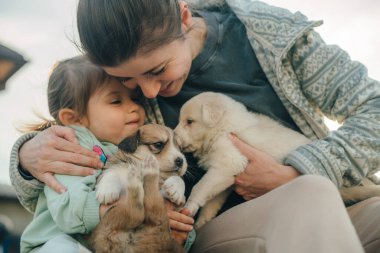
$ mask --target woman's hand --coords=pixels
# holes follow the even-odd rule
[[[40,133],[32,139],[25,143],[21,148],[19,152],[20,166],[21,164],[22,169],[28,172],[36,178],[57,192],[63,192],[67,189],[58,182],[53,175],[56,173],[59,174],[76,175],[83,176],[94,174],[94,168],[102,168],[103,165],[99,159],[99,155],[79,145],[73,129],[60,126],[53,126]]]
[[[194,220],[193,218],[189,216],[190,212],[186,209],[182,209],[180,212],[176,211],[175,212],[175,207],[173,203],[170,202],[165,200],[165,202],[167,209],[167,214],[168,214],[171,231],[172,237],[181,245],[183,245],[186,241],[188,234],[193,228]]]
[[[246,201],[260,196],[286,183],[299,176],[300,176],[300,173],[292,167],[283,165],[279,163],[272,157],[266,153],[251,146],[244,142],[234,135],[229,135],[232,142],[239,150],[242,154],[248,158],[248,164],[244,171],[240,175],[236,176],[235,183],[235,192],[242,196]]]

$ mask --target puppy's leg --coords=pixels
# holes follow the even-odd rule
[[[133,244],[133,233],[129,232],[129,230],[133,229],[140,225],[144,220],[144,206],[143,202],[144,194],[141,178],[132,174],[128,179],[127,191],[124,202],[121,200],[104,215],[100,223],[96,228],[93,233],[90,240],[94,246],[95,252],[124,252],[120,249],[126,249],[129,243]]]
[[[159,190],[159,166],[157,161],[153,156],[149,156],[144,160],[146,165],[143,170],[143,174],[144,190],[145,194],[144,198],[145,218],[144,224],[146,225],[145,229],[147,234],[142,237],[150,240],[145,242],[141,241],[136,247],[137,248],[135,252],[139,252],[143,253],[147,252],[178,253],[184,253],[184,249],[171,237],[170,231],[169,220],[163,198]],[[145,244],[146,248],[140,244]]]
[[[168,222],[165,205],[162,197],[159,190],[159,165],[157,160],[152,156],[148,156],[144,161],[144,165],[142,169],[144,189],[145,194],[144,199],[145,217],[145,223],[153,226]]]
[[[209,221],[215,217],[225,202],[232,190],[233,189],[229,188],[228,189],[224,191],[209,201],[200,209],[200,213],[195,224],[195,228],[198,229],[200,228]]]
[[[200,207],[204,206],[206,202],[207,202],[226,189],[231,186],[234,182],[234,176],[222,173],[217,169],[209,169],[205,175],[201,179],[193,188],[185,207],[189,209],[191,216],[194,216]]]
[[[185,184],[181,177],[177,176],[172,176],[167,179],[166,179],[161,187],[161,193],[163,196],[165,198],[176,204],[178,206],[182,206],[185,202],[186,201],[185,194]]]
[[[116,170],[110,169],[107,170],[103,172],[105,173],[102,175],[100,180],[96,186],[96,196],[98,200],[101,204],[110,204],[114,202],[119,199],[122,189],[120,179]]]

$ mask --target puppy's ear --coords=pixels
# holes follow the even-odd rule
[[[126,138],[119,143],[118,148],[124,151],[125,152],[130,153],[134,153],[139,145],[140,135],[139,131],[137,131],[135,135],[130,136]]]
[[[206,104],[203,104],[201,108],[202,116],[202,121],[209,127],[214,127],[221,119],[225,111],[223,110],[221,106],[215,103],[210,103]]]

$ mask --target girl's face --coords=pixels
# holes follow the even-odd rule
[[[138,104],[134,102],[133,94],[134,92],[121,85],[119,81],[111,77],[106,85],[98,90],[89,98],[87,115],[80,119],[82,125],[86,127],[101,141],[107,141],[117,145],[125,138],[135,133],[140,126],[144,124],[145,116],[144,109]]]
[[[115,67],[104,67],[105,71],[112,76],[117,77],[127,88],[134,89],[139,86],[146,98],[154,98],[158,95],[165,97],[169,97],[177,95],[181,89],[189,73],[193,56],[191,45],[188,39],[178,39],[172,42],[146,54],[140,54]]]

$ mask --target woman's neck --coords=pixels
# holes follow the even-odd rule
[[[193,17],[193,27],[190,31],[189,33],[189,37],[191,45],[192,55],[192,59],[194,59],[202,50],[204,46],[206,40],[207,34],[207,27],[206,23],[204,19],[200,17]]]

